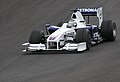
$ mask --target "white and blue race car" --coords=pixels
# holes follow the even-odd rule
[[[46,24],[46,33],[40,30],[33,30],[29,38],[29,42],[22,44],[26,48],[23,51],[23,52],[32,51],[52,50],[61,50],[74,51],[72,50],[80,51],[89,50],[91,46],[92,45],[97,44],[103,41],[103,40],[110,41],[114,41],[116,39],[117,33],[116,25],[114,21],[110,20],[103,20],[102,7],[98,8],[86,8],[78,9],[80,8],[72,9],[73,13],[72,12],[71,19],[67,22],[65,22],[56,26],[48,24]],[[98,25],[94,25],[90,24],[90,17],[95,15],[98,20]]]

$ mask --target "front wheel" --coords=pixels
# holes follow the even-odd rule
[[[89,30],[85,29],[78,29],[76,33],[75,40],[76,43],[86,42],[86,46],[87,50],[89,50],[91,46],[91,36]]]
[[[31,33],[29,40],[29,43],[32,44],[36,44],[43,43],[44,45],[45,41],[45,35],[43,31],[39,30],[33,30]]]

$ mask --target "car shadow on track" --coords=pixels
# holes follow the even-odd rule
[[[67,54],[79,54],[84,52],[85,51],[80,52],[74,51],[55,51],[51,50],[53,51],[42,51],[30,52],[23,53],[23,55],[54,55]]]

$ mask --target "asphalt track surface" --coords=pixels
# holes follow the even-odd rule
[[[120,0],[0,0],[0,82],[120,82],[120,19]],[[21,52],[23,47],[22,48],[21,44],[27,41],[29,37],[30,33],[33,29],[41,29],[45,30],[44,26],[47,23],[55,24],[60,21],[65,19],[71,12],[68,10],[70,9],[78,7],[99,7],[97,6],[102,6],[104,10],[104,19],[110,19],[115,20],[118,30],[118,34],[117,38],[115,42],[105,42],[98,45],[92,47],[90,51],[86,51],[81,53],[63,52],[49,52],[29,54],[24,54]]]

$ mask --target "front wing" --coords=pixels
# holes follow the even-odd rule
[[[75,50],[79,51],[83,51],[87,49],[86,46],[86,42],[81,42],[83,43],[69,43],[65,44],[62,48],[52,49],[51,49],[44,44],[39,43],[41,44],[33,44],[27,43],[21,44],[24,46],[24,50],[21,52],[33,51],[37,51],[44,50],[42,51],[47,50],[64,50],[71,51]]]

